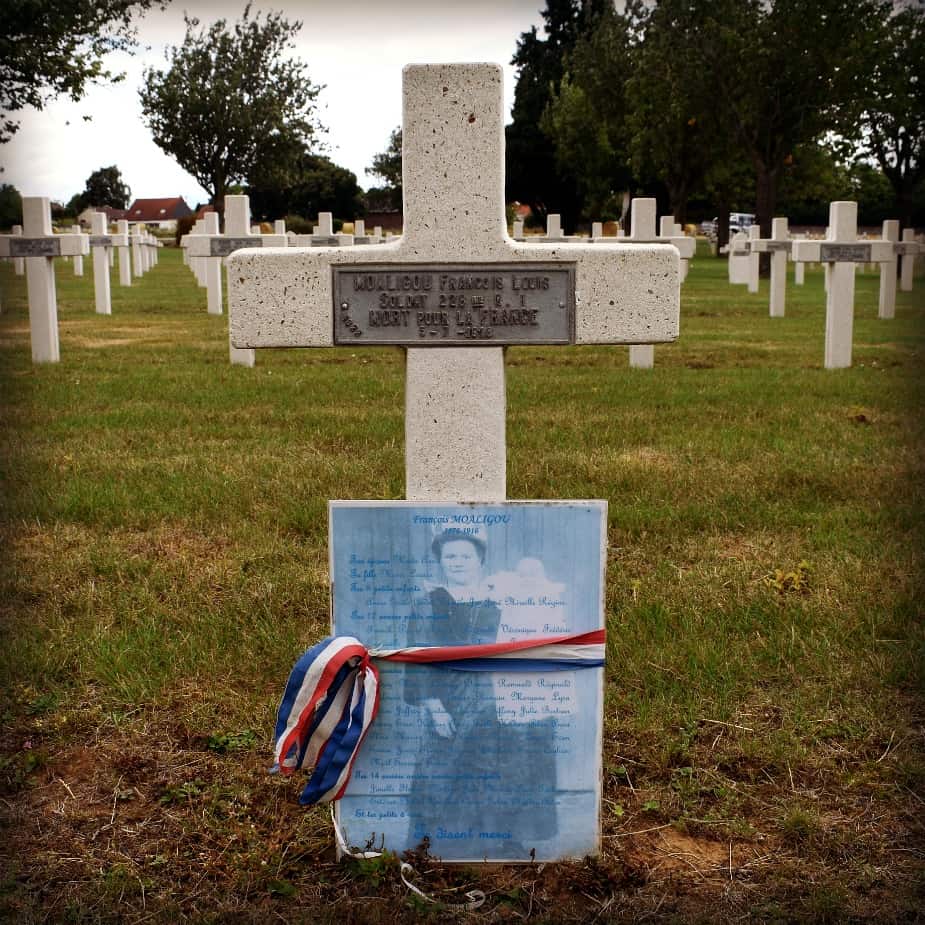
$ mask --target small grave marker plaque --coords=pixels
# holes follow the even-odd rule
[[[472,264],[373,265],[333,267],[333,287],[335,315],[334,342],[410,345],[421,346],[495,344],[568,344],[574,341],[575,268],[566,264]]]
[[[210,257],[227,257],[233,252],[240,249],[246,248],[263,247],[263,240],[257,235],[253,235],[248,237],[232,237],[210,238]]]
[[[48,237],[29,238],[16,236],[10,239],[10,257],[54,257],[61,256],[61,241]]]
[[[109,247],[113,246],[113,239],[112,235],[89,235],[89,247]]]
[[[854,263],[871,262],[871,244],[829,244],[823,243],[820,247],[820,261],[825,262],[850,262]]]

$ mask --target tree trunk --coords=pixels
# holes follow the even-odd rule
[[[717,239],[717,250],[716,255],[719,257],[727,256],[720,253],[720,248],[729,244],[729,223],[730,207],[728,201],[724,199],[719,202],[718,209],[717,226],[715,231]]]
[[[765,164],[759,162],[756,166],[756,215],[763,238],[769,238],[771,233],[772,221],[776,207],[778,168],[770,168]],[[760,275],[766,277],[770,275],[770,254],[760,254]]]

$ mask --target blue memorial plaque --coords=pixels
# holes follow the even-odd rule
[[[521,670],[456,670],[443,666],[395,663],[380,659],[380,710],[361,748],[347,790],[337,806],[339,823],[349,846],[375,845],[399,853],[425,845],[430,854],[448,861],[540,861],[583,856],[599,852],[603,668],[566,668],[536,659],[520,665]],[[355,636],[369,648],[475,645],[587,633],[604,628],[606,501],[514,502],[487,505],[344,501],[330,503],[330,559],[334,634]]]

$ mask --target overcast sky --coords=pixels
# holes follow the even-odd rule
[[[495,62],[505,66],[505,97],[508,113],[513,100],[514,70],[509,64],[519,35],[534,25],[541,28],[544,0],[282,0],[272,2],[255,1],[254,10],[279,9],[288,19],[303,21],[295,55],[307,63],[312,82],[326,85],[319,98],[319,118],[326,127],[327,156],[353,172],[364,189],[376,183],[365,172],[375,154],[385,149],[391,131],[401,122],[401,70],[404,64],[479,61]],[[166,11],[151,12],[138,23],[142,49],[132,57],[117,53],[109,58],[110,69],[127,72],[125,82],[92,89],[80,103],[56,101],[40,112],[25,109],[20,129],[11,142],[0,147],[1,181],[15,185],[24,195],[41,195],[64,202],[83,189],[86,179],[97,168],[117,164],[134,197],[149,198],[182,195],[191,206],[208,198],[193,178],[152,143],[142,118],[138,92],[145,66],[163,67],[165,47],[182,43],[184,9],[206,24],[223,17],[235,21],[244,9],[244,0],[237,5],[215,0],[175,0]]]

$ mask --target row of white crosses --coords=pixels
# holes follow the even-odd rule
[[[787,218],[773,218],[771,238],[763,239],[750,228],[748,259],[757,262],[761,253],[771,253],[770,301],[769,311],[770,317],[785,317],[786,267],[788,253],[799,269],[807,262],[823,262],[828,275],[824,364],[826,368],[845,368],[851,365],[853,330],[855,268],[857,264],[880,264],[880,291],[878,317],[891,320],[895,315],[897,258],[901,255],[910,269],[918,247],[914,242],[899,243],[899,223],[891,220],[884,223],[882,240],[859,241],[857,234],[857,204],[853,202],[835,202],[830,205],[830,220],[826,238],[822,240],[798,240],[789,238]]]
[[[330,347],[356,326],[357,340],[348,341],[353,350],[363,333],[352,320],[347,298],[334,304],[334,278],[337,272],[373,264],[378,272],[397,274],[413,283],[415,273],[460,263],[462,272],[510,271],[512,265],[526,274],[531,265],[558,265],[574,273],[574,343],[628,344],[671,341],[677,337],[679,320],[679,258],[677,250],[663,243],[587,244],[520,243],[506,235],[503,164],[504,158],[502,71],[496,64],[410,65],[403,71],[403,178],[405,223],[403,235],[381,246],[323,247],[239,251],[229,258],[230,339],[240,348]],[[409,500],[502,501],[506,496],[504,347],[477,340],[470,346],[438,346],[427,325],[413,325],[402,344],[406,349],[406,495]]]
[[[83,234],[79,226],[73,226],[69,234],[53,234],[49,199],[42,197],[23,197],[23,226],[14,226],[13,234],[0,236],[0,256],[13,258],[15,273],[26,273],[32,355],[35,363],[59,362],[60,354],[55,276],[52,260],[57,257],[73,257],[76,275],[83,275],[82,258],[93,253],[95,309],[98,314],[111,315],[110,269],[114,250],[120,248],[120,284],[131,285],[131,270],[129,260],[129,247],[138,246],[139,253],[136,265],[138,276],[157,262],[157,241],[143,229],[130,234],[127,221],[120,221],[118,233],[109,235],[107,216],[102,212],[91,213],[91,235]]]

